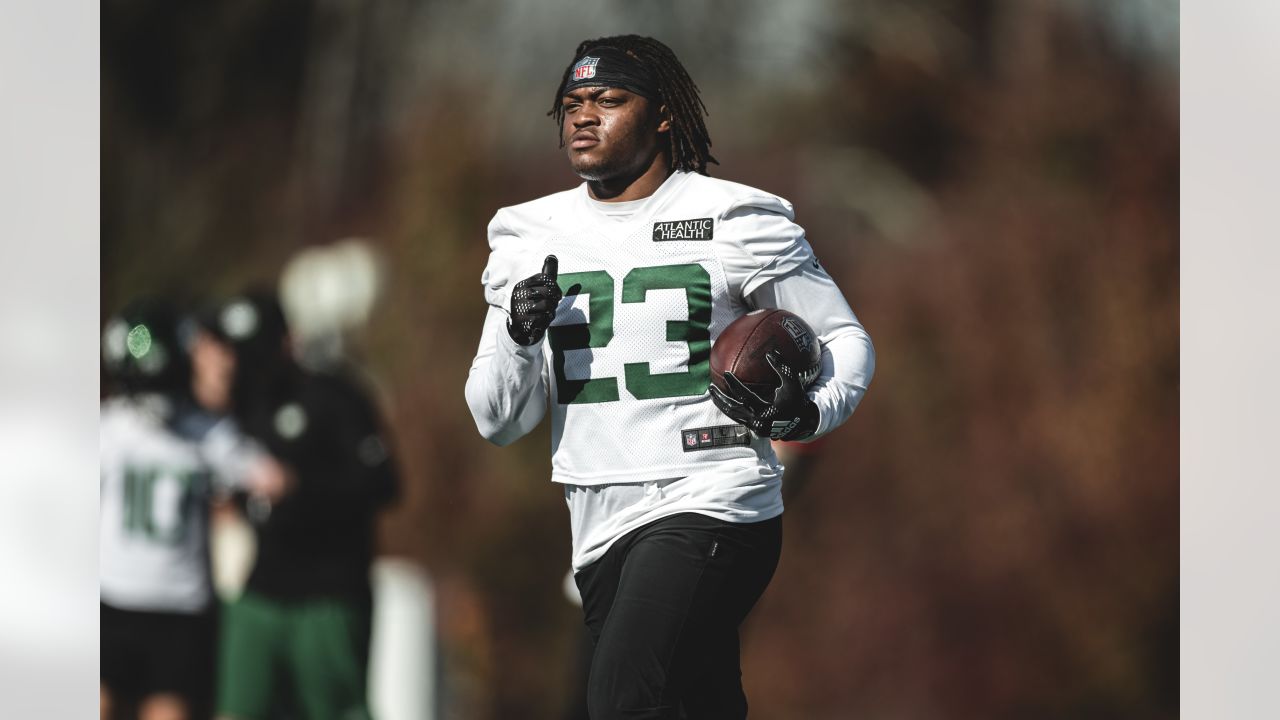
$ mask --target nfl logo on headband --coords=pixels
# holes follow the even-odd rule
[[[595,77],[596,71],[596,67],[600,58],[587,56],[583,58],[573,66],[573,76],[574,80],[581,80]]]

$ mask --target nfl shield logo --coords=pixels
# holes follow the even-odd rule
[[[574,65],[573,74],[574,80],[581,80],[595,77],[596,71],[596,66],[599,62],[599,58],[591,57],[587,56]]]
[[[697,436],[696,432],[692,431],[686,431],[684,434],[685,444],[690,447],[693,447],[697,445]]]
[[[795,318],[787,317],[782,320],[781,324],[791,336],[797,347],[802,352],[807,352],[811,346],[812,339],[809,333],[801,323],[797,322]]]

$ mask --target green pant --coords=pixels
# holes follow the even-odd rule
[[[287,707],[307,720],[364,720],[370,717],[367,701],[367,671],[371,616],[368,604],[333,599],[280,601],[249,592],[226,606],[222,617],[217,702],[219,714],[243,720],[264,720],[281,707]]]

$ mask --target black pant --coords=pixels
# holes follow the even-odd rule
[[[130,706],[153,694],[170,693],[180,696],[189,706],[191,717],[202,717],[212,697],[217,620],[212,608],[195,614],[125,610],[100,602],[100,680],[111,692],[117,708]]]
[[[588,688],[588,705],[592,720],[677,719],[681,707],[689,720],[717,719],[740,720],[746,717],[747,705],[741,682],[738,627],[770,582],[781,551],[781,517],[753,524],[729,523],[689,512],[658,520],[619,538],[603,557],[574,576],[583,598],[585,621],[595,643]]]

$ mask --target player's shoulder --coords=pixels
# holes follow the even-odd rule
[[[178,416],[181,403],[178,399],[170,396],[151,394],[111,396],[100,402],[99,427],[100,442],[103,448],[130,446],[144,439],[152,447],[176,447],[185,443],[191,439],[176,430],[174,423]]]
[[[491,240],[497,235],[519,235],[530,230],[554,224],[560,219],[571,214],[577,198],[582,192],[583,187],[579,186],[547,195],[514,205],[500,208],[495,214],[489,224],[489,232]]]
[[[545,238],[576,222],[574,210],[585,190],[581,184],[575,188],[551,194],[520,204],[501,208],[495,214],[488,227],[488,238],[491,254],[481,278],[482,283],[488,288],[486,298],[491,305],[506,306],[506,299],[502,289],[519,278],[534,273],[545,254]]]
[[[109,396],[100,401],[100,422],[104,422],[115,421],[120,418],[124,417],[128,417],[131,412],[131,404],[128,398],[124,396]]]
[[[791,219],[795,218],[792,204],[780,196],[758,188],[740,183],[690,172],[683,189],[685,194],[698,198],[702,202],[717,210],[721,219],[747,207],[757,211],[779,214]]]
[[[153,426],[161,424],[171,407],[166,398],[146,395],[139,396],[127,395],[107,397],[100,402],[99,428],[123,428],[145,426]]]
[[[121,396],[111,396],[102,400],[100,404],[99,423],[100,438],[105,442],[114,437],[136,423],[136,412],[128,398]]]

